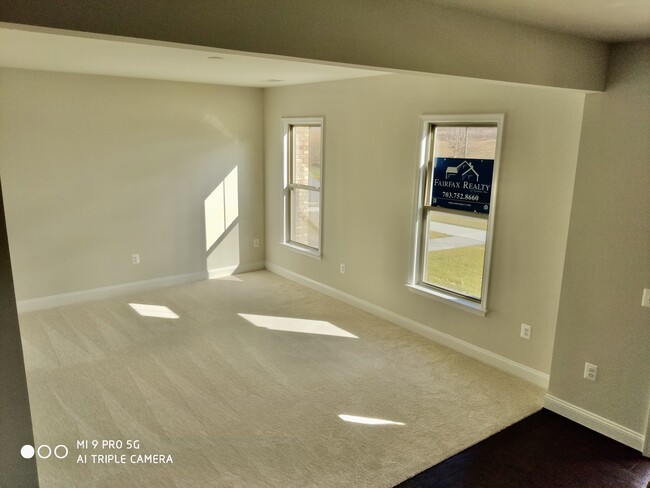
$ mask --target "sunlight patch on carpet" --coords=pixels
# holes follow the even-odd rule
[[[176,319],[180,318],[179,316],[166,306],[152,305],[146,304],[128,303],[139,315],[149,317],[161,318]]]
[[[271,330],[333,336],[352,338],[358,338],[358,337],[326,321],[294,318],[247,314],[238,313],[238,315],[257,327],[265,328]]]
[[[406,423],[398,422],[384,419],[356,416],[343,414],[338,415],[338,417],[343,420],[347,422],[363,424],[368,425],[399,425],[403,426]]]

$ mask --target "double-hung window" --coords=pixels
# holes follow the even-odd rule
[[[323,118],[286,118],[284,122],[285,186],[284,190],[285,212],[285,224],[284,243],[294,249],[315,257],[320,257],[322,238],[322,186],[323,164]]]
[[[413,257],[409,285],[414,289],[482,314],[487,313],[487,299],[497,183],[502,115],[476,115],[472,116],[427,116],[422,118],[421,142],[415,211]]]

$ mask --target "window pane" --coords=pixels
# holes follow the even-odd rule
[[[435,130],[435,157],[460,158],[489,159],[494,159],[496,150],[496,143],[497,127],[491,127],[468,126],[460,127],[445,127],[438,126]]]
[[[320,192],[316,191],[300,189],[291,189],[291,222],[290,237],[291,241],[317,249],[320,247]]]
[[[481,300],[481,293],[485,254],[485,247],[487,228],[487,220],[454,214],[428,210],[423,277],[424,282],[442,288],[473,298]]]
[[[321,134],[322,128],[319,126],[293,126],[293,156],[292,183],[320,188],[321,182]]]

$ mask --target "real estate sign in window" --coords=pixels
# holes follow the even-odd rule
[[[481,311],[486,311],[487,294],[497,171],[498,165],[499,132],[503,116],[450,116],[444,117],[427,117],[423,119],[423,135],[418,188],[417,221],[415,227],[416,240],[413,275],[410,283],[422,290]]]

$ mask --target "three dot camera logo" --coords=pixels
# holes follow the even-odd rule
[[[59,459],[65,459],[69,453],[67,446],[63,445],[57,445],[53,447],[43,444],[36,449],[31,445],[24,445],[20,451],[23,458],[30,459],[36,454],[40,459],[47,459],[53,456]]]
[[[71,458],[79,464],[174,464],[173,456],[168,453],[156,453],[140,452],[141,444],[140,440],[129,439],[124,441],[118,439],[114,440],[107,439],[103,440],[76,440],[76,453],[74,444],[72,447],[73,451]],[[62,460],[68,458],[70,453],[68,448],[65,444],[53,445],[41,444],[36,449],[33,445],[25,444],[20,451],[23,458],[28,459],[36,457],[40,460],[53,459]],[[130,452],[120,452],[125,450]]]

